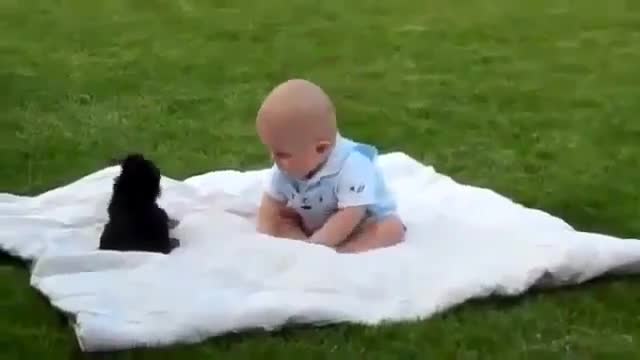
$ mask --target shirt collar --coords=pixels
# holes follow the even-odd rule
[[[307,181],[311,183],[319,180],[324,177],[334,175],[340,171],[344,162],[353,148],[355,144],[351,141],[343,137],[338,133],[336,136],[336,140],[332,150],[324,165],[309,179]]]

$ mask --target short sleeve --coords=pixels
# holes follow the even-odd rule
[[[265,193],[272,198],[277,201],[285,202],[287,198],[284,191],[285,187],[285,178],[281,171],[274,165],[269,172],[265,189]]]
[[[367,157],[360,153],[354,152],[346,159],[339,176],[336,186],[336,193],[339,208],[370,205],[375,203],[376,199],[376,193],[375,188],[377,172],[374,163]]]

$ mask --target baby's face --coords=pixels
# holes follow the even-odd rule
[[[257,115],[256,122],[256,130],[261,141],[268,150],[277,167],[289,176],[296,179],[306,179],[327,157],[329,148],[335,138],[335,117],[328,99],[317,89],[311,85],[296,83],[286,86],[268,96],[263,102]]]
[[[303,180],[323,162],[326,158],[326,152],[323,146],[318,146],[312,143],[301,144],[281,142],[276,145],[263,141],[270,153],[273,160],[280,170],[286,173],[287,175],[296,179]]]

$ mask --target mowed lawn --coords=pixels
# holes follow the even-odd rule
[[[137,149],[155,158],[168,176],[179,178],[217,169],[264,167],[269,163],[254,134],[253,119],[260,100],[272,85],[291,77],[305,77],[325,87],[337,104],[340,124],[345,135],[378,144],[383,151],[403,151],[462,182],[493,189],[521,203],[558,215],[580,229],[640,239],[640,3],[634,1],[492,0],[301,1],[197,0],[0,0],[0,192],[34,194],[66,183],[105,166],[110,158]],[[424,321],[371,328],[346,325],[219,338],[191,346],[128,352],[112,355],[116,359],[213,359],[217,358],[274,359],[308,356],[313,359],[544,359],[640,358],[640,282],[633,278],[612,280],[505,301],[496,299],[466,305]],[[5,257],[0,265],[0,359],[68,359],[76,344],[71,329],[58,321],[55,311],[29,286],[27,270]]]

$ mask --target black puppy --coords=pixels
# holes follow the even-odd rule
[[[151,160],[146,159],[140,154],[131,154],[120,161],[121,173],[114,181],[112,197],[108,207],[109,220],[105,227],[101,236],[99,248],[105,250],[161,252],[167,254],[179,245],[179,241],[170,237],[169,232],[171,227],[175,226],[175,221],[170,219],[165,211],[157,205],[156,201],[161,193],[161,172]]]

